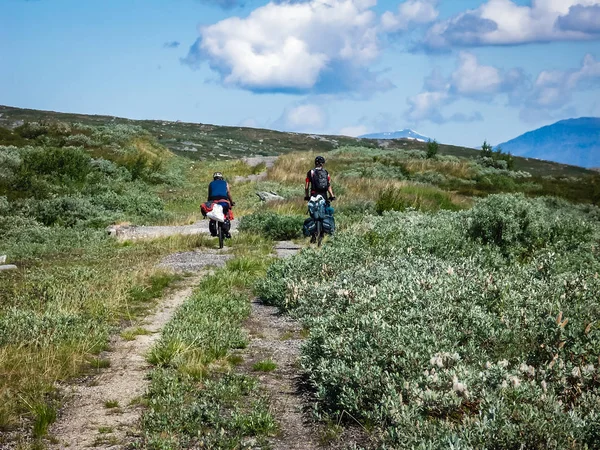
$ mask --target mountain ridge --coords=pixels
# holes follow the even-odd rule
[[[600,117],[582,117],[562,120],[530,131],[498,145],[504,151],[517,156],[546,160],[589,168],[594,168],[600,166]]]

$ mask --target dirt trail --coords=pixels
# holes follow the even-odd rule
[[[137,336],[134,340],[128,341],[119,336],[114,337],[111,343],[111,350],[103,353],[100,358],[110,360],[110,368],[100,370],[100,374],[89,378],[86,383],[63,387],[67,392],[68,400],[60,415],[59,420],[51,427],[49,435],[57,442],[47,448],[54,449],[83,449],[88,448],[121,449],[132,440],[134,431],[138,425],[142,409],[138,401],[145,393],[149,383],[146,376],[151,366],[145,361],[145,355],[160,336],[160,332],[165,324],[171,319],[176,310],[191,294],[194,287],[202,277],[206,267],[223,265],[230,255],[223,253],[216,253],[195,251],[175,254],[163,260],[160,265],[181,272],[198,271],[195,276],[183,280],[167,298],[159,304],[154,313],[146,317],[141,326],[151,334]]]
[[[320,448],[313,425],[307,422],[302,408],[306,403],[300,388],[300,375],[297,365],[302,337],[302,327],[287,316],[280,314],[278,308],[264,305],[256,298],[252,303],[252,312],[244,327],[249,331],[250,343],[239,355],[245,360],[240,369],[257,377],[269,396],[272,410],[281,430],[271,443],[275,450],[303,450]],[[279,257],[288,257],[299,251],[301,247],[291,242],[277,242],[275,250]],[[273,372],[255,372],[252,365],[263,360],[271,360],[278,366]]]

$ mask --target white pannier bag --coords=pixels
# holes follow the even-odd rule
[[[215,220],[219,222],[224,222],[225,220],[224,212],[223,211],[223,207],[219,204],[214,204],[212,210],[210,211],[206,214],[209,219],[211,219]]]

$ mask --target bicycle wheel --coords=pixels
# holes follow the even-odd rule
[[[323,236],[323,227],[322,220],[317,220],[317,224],[316,222],[317,228],[317,232],[316,230],[317,238],[317,246],[320,247],[322,242]]]
[[[224,245],[223,243],[224,239],[224,235],[222,226],[222,222],[217,222],[217,224],[218,230],[217,228],[219,243],[219,248],[222,249]]]

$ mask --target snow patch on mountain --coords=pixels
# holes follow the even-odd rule
[[[427,142],[430,138],[419,133],[411,129],[402,129],[402,130],[391,132],[386,132],[374,133],[366,134],[359,136],[360,138],[375,139],[410,139],[422,142]]]

